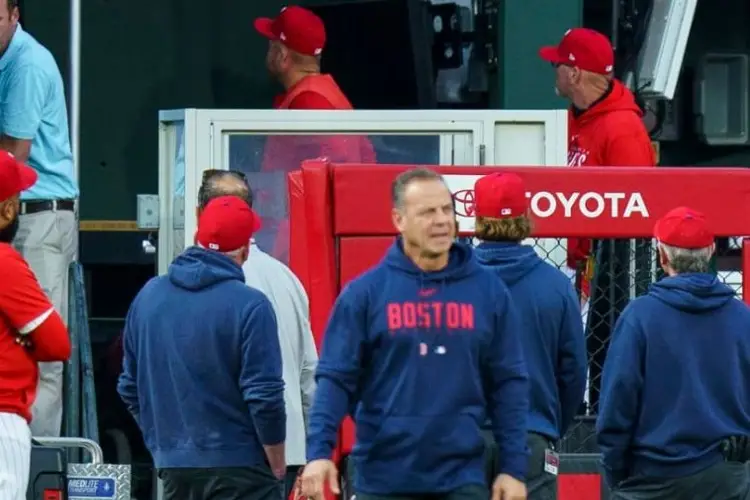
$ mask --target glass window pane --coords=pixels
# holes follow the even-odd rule
[[[373,134],[369,135],[351,134],[291,134],[277,135],[233,134],[229,136],[229,169],[243,172],[247,176],[255,195],[254,207],[263,219],[263,227],[255,238],[259,247],[284,262],[288,262],[289,240],[288,206],[286,180],[286,173],[299,169],[302,161],[323,157],[335,162],[392,164],[423,164],[432,165],[440,163],[440,134]]]
[[[175,134],[173,142],[174,146],[173,196],[172,203],[173,259],[179,255],[184,249],[184,229],[185,191],[185,155],[184,132],[184,122],[176,123],[173,129]]]

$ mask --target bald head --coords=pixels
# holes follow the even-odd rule
[[[249,185],[246,180],[235,172],[229,171],[223,171],[204,180],[199,189],[198,199],[199,199],[198,209],[199,213],[212,199],[222,196],[235,196],[241,198],[247,202],[248,206],[252,207],[253,202],[252,193]]]

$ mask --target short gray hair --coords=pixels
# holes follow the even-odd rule
[[[198,193],[198,206],[199,210],[203,210],[210,201],[218,197],[225,196],[236,196],[244,200],[251,209],[253,205],[253,195],[251,187],[246,177],[242,172],[230,170],[225,170],[211,169],[205,171]],[[227,190],[220,180],[230,177],[240,182],[243,187],[239,189],[233,189]]]
[[[425,167],[419,167],[404,171],[395,178],[391,186],[391,190],[392,204],[394,208],[403,208],[404,194],[410,184],[417,181],[430,181],[432,180],[441,182],[447,186],[444,179],[440,174],[433,170]]]
[[[669,262],[669,266],[678,274],[691,273],[705,273],[710,271],[711,260],[714,249],[713,245],[704,248],[694,249],[687,249],[671,246],[663,243],[659,243],[666,255]]]

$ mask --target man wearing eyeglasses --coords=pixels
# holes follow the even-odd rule
[[[647,130],[642,121],[643,113],[630,90],[614,77],[614,51],[611,43],[606,36],[594,30],[583,28],[574,28],[567,31],[558,45],[541,47],[539,57],[555,66],[555,92],[570,102],[568,126],[569,132],[568,167],[650,167],[656,164],[655,153]],[[591,239],[567,239],[567,261],[570,275],[574,275],[585,316],[588,308],[588,300],[591,294],[590,283],[594,271]],[[609,332],[603,333],[599,329],[587,338],[587,349],[591,358],[589,403],[595,408],[598,404],[600,375],[609,342]],[[606,304],[597,300],[597,310]]]
[[[284,394],[287,418],[285,498],[289,496],[299,470],[306,463],[306,451],[305,446],[307,417],[315,390],[314,373],[319,359],[310,326],[308,297],[301,283],[288,267],[264,252],[251,239],[248,259],[242,267],[248,285],[264,293],[271,303],[277,319],[285,386]],[[199,213],[213,198],[230,195],[242,198],[252,208],[253,202],[252,190],[244,175],[237,171],[207,170],[199,190]]]

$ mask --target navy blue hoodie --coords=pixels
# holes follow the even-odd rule
[[[356,469],[355,489],[359,492],[379,495],[447,492],[468,484],[486,485],[481,428],[489,414],[500,449],[500,471],[524,480],[527,464],[525,419],[528,409],[528,379],[521,346],[521,327],[505,286],[477,263],[470,247],[454,243],[447,268],[436,272],[423,272],[406,256],[399,239],[388,251],[384,260],[345,287],[334,306],[325,334],[317,375],[318,386],[309,422],[308,460],[331,457],[342,417],[351,412],[356,424],[356,444],[352,454]]]
[[[597,437],[608,482],[613,486],[628,476],[682,477],[696,473],[722,460],[719,448],[722,439],[729,435],[750,435],[750,309],[734,297],[734,292],[712,275],[690,273],[667,278],[651,286],[649,293],[635,300],[628,305],[617,322],[604,368],[597,431]]]
[[[138,423],[157,468],[258,466],[267,463],[262,445],[277,444],[285,440],[285,415],[281,359],[275,314],[269,301],[260,291],[246,286],[241,268],[228,257],[213,251],[192,247],[176,258],[169,268],[168,275],[154,278],[145,285],[132,304],[126,320],[123,345],[124,351],[123,372],[119,380],[118,391]]]
[[[512,298],[524,326],[523,343],[530,381],[530,407],[528,430],[556,440],[563,436],[577,412],[583,399],[587,373],[585,340],[579,302],[570,279],[556,268],[540,259],[532,247],[515,243],[493,242],[483,242],[477,247],[476,252],[479,262],[494,271],[508,287]]]

